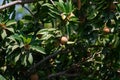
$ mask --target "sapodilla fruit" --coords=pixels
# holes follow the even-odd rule
[[[64,37],[60,37],[62,38],[60,40],[61,44],[66,44],[68,42],[68,38],[66,36],[62,36]]]

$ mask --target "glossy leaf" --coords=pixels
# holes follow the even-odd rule
[[[31,45],[31,49],[40,53],[45,54],[46,54],[44,48],[43,48],[39,46],[35,46]]]

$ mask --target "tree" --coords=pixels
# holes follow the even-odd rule
[[[72,0],[24,0],[4,0],[2,5],[0,7],[0,65],[0,80],[38,80],[38,78],[41,80],[98,80],[120,80],[120,52],[119,50],[120,44],[120,1],[118,0]],[[17,4],[21,5],[23,9],[27,10],[28,14],[23,15],[23,17],[19,19],[19,18],[15,19],[18,13],[15,8]]]

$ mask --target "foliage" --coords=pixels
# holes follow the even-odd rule
[[[48,80],[46,79],[55,80],[111,80],[120,80],[120,50],[119,52],[120,42],[120,1],[108,0],[81,0],[78,3],[77,0],[41,0],[37,0],[37,2],[26,5],[23,5],[22,9],[26,9],[31,13],[25,15],[20,19],[16,20],[17,13],[15,7],[15,6],[10,7],[5,9],[0,12],[0,80],[28,80],[33,73],[38,73],[40,80]],[[61,44],[60,40],[62,36],[66,36],[69,41],[65,44]],[[6,1],[10,0],[3,0],[3,5]]]

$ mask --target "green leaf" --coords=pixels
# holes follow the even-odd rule
[[[31,65],[33,62],[33,57],[31,53],[29,53],[28,60]]]
[[[20,36],[21,35],[16,34],[12,35],[8,38],[14,41],[17,40],[21,42],[22,42],[22,40]]]
[[[12,47],[10,44],[7,48],[6,53],[9,53],[10,55]]]
[[[15,57],[15,62],[17,62],[20,58],[20,54]]]
[[[0,80],[6,80],[1,74],[0,76]]]
[[[29,21],[30,20],[32,20],[32,16],[28,15],[26,15],[22,18]]]
[[[14,33],[14,29],[12,28],[6,28],[8,31],[9,29],[9,31]]]
[[[36,33],[38,34],[48,34],[48,30],[46,29],[41,29],[41,30]]]
[[[31,38],[27,38],[23,36],[22,35],[23,41],[25,44],[29,44],[31,42]]]
[[[95,18],[98,14],[98,12],[94,10],[95,11],[91,11],[88,16],[87,19],[91,20]]]
[[[44,48],[37,46],[32,46],[32,44],[30,48],[35,51],[39,52],[43,54],[46,54]]]
[[[4,39],[7,35],[6,31],[4,29],[1,35],[2,39]]]
[[[74,44],[76,42],[68,41],[67,44]]]
[[[12,50],[14,50],[18,48],[20,46],[18,45],[14,45],[12,48]]]
[[[55,31],[57,29],[53,28],[49,28],[48,31]]]
[[[25,19],[21,19],[20,22],[23,23],[29,23],[30,21]]]
[[[116,48],[118,46],[120,42],[119,43],[120,39],[116,34],[115,39],[115,41],[113,47]]]
[[[42,40],[47,40],[52,37],[54,37],[54,35],[50,34],[46,34],[48,35],[43,35],[41,39]]]
[[[68,1],[69,2],[65,3],[65,7],[67,12],[65,13],[69,13],[73,11],[73,10],[72,6],[73,8],[71,1],[72,0]]]
[[[60,15],[58,12],[51,9],[49,9],[51,13],[53,13],[57,15]]]
[[[48,32],[52,32],[56,30],[55,28],[49,28],[45,29],[42,29],[36,33],[39,34],[45,34],[43,35],[50,33]]]
[[[56,15],[53,14],[49,12],[50,13],[48,13],[51,17],[56,18]]]
[[[26,59],[27,61],[27,56],[25,54],[24,57],[22,61],[22,64],[26,66],[27,66],[27,62]]]
[[[48,3],[46,3],[41,6],[44,7],[46,6],[52,9],[53,7],[54,6]]]
[[[7,22],[6,25],[7,26],[15,25],[16,23],[16,21],[15,20],[11,20]]]
[[[61,0],[58,1],[60,2],[56,2],[57,6],[58,6],[58,10],[63,11],[61,12],[66,12],[66,9],[63,1]]]

